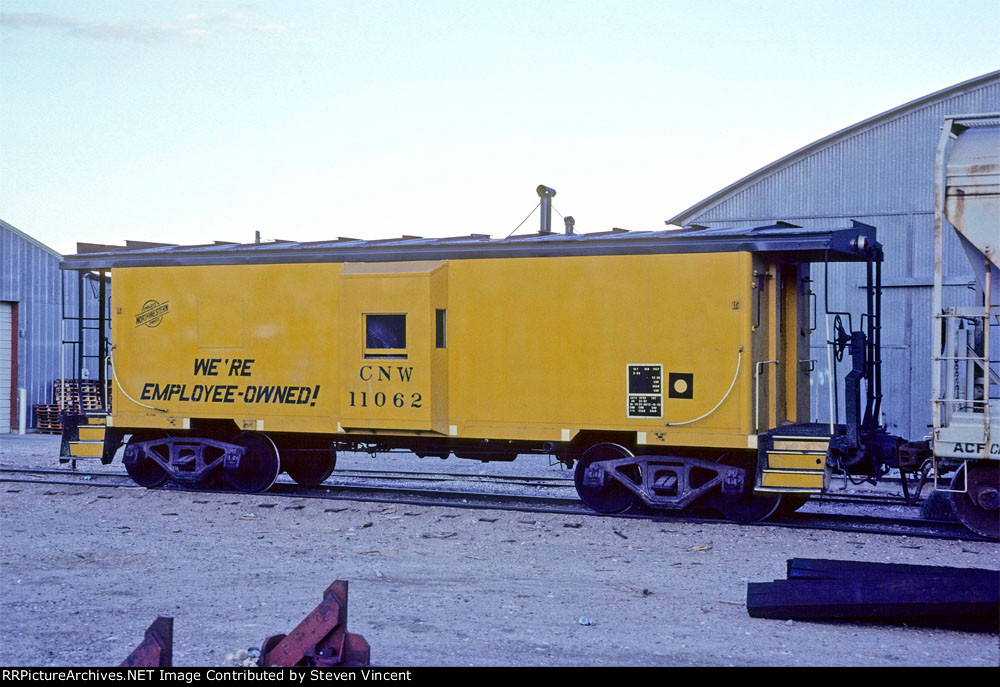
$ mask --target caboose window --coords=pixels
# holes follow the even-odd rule
[[[365,357],[405,357],[406,351],[406,316],[402,314],[366,314],[365,319]]]
[[[446,310],[442,309],[436,309],[436,348],[442,349],[446,348]]]

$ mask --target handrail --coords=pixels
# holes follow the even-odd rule
[[[743,346],[739,346],[736,370],[733,379],[728,389],[718,403],[710,410],[706,413],[696,418],[682,422],[667,422],[665,426],[680,426],[690,424],[705,418],[715,412],[729,396],[737,381],[741,365]]]

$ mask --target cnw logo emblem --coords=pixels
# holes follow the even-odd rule
[[[168,313],[169,307],[168,302],[161,303],[155,300],[149,300],[144,303],[140,312],[136,317],[136,327],[144,325],[151,328],[157,327],[162,321],[164,316]]]

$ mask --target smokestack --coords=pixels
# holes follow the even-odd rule
[[[541,198],[540,231],[543,234],[552,233],[551,226],[551,198],[556,195],[556,190],[540,184],[536,189],[537,194]]]

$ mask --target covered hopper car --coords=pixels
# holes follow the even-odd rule
[[[950,485],[940,490],[950,492],[952,508],[962,522],[975,532],[995,539],[1000,534],[1000,357],[1000,173],[1000,112],[945,117],[936,151],[934,225],[934,279],[932,295],[932,379],[934,475],[954,471]],[[969,260],[976,279],[970,285],[975,296],[962,303],[953,292],[945,296],[944,277],[945,234],[955,239]]]
[[[496,241],[480,234],[460,238],[177,246],[133,243],[123,248],[87,245],[64,262],[64,269],[110,271],[112,344],[109,348],[110,411],[68,419],[64,455],[98,455],[108,462],[126,438],[125,467],[138,484],[154,488],[169,479],[193,484],[220,477],[240,492],[266,491],[282,470],[303,485],[317,485],[330,476],[339,450],[410,450],[418,455],[506,461],[527,453],[547,453],[573,468],[580,499],[599,512],[620,512],[639,502],[655,508],[678,510],[710,503],[730,519],[753,520],[794,508],[828,488],[837,473],[877,478],[889,467],[922,459],[920,447],[886,434],[878,424],[882,399],[879,355],[881,250],[873,227],[856,222],[850,227],[820,230],[781,223],[747,230],[703,229],[575,235],[546,232]],[[826,298],[811,290],[810,265],[842,261],[867,263],[867,313],[859,320],[834,312],[829,348],[847,372],[841,422],[811,423],[809,335],[824,315]]]

